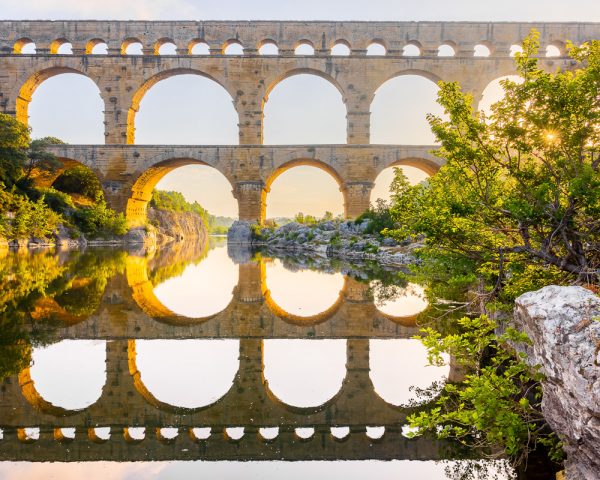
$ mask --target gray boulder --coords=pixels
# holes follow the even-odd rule
[[[228,231],[227,239],[228,243],[235,244],[251,244],[253,239],[251,226],[252,222],[238,220],[234,222]]]
[[[514,319],[516,327],[525,332],[532,341],[532,346],[517,347],[527,353],[529,365],[540,364],[546,378],[542,383],[543,392],[542,411],[549,424],[563,440],[567,455],[566,470],[568,480],[600,479],[600,320],[600,298],[589,290],[575,286],[569,287],[549,286],[536,291],[527,293],[518,297],[515,304]]]

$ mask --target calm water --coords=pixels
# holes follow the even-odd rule
[[[367,268],[311,259],[280,259],[231,251],[223,241],[207,245],[179,244],[148,257],[119,251],[89,250],[85,252],[20,254],[6,253],[0,262],[0,375],[3,379],[0,394],[0,478],[132,479],[137,478],[183,479],[202,475],[207,478],[365,478],[370,477],[436,479],[448,478],[446,467],[466,466],[455,446],[426,439],[408,439],[404,436],[408,403],[417,399],[411,387],[423,388],[454,375],[450,366],[427,367],[424,347],[411,337],[419,331],[414,317],[427,306],[421,286],[408,283],[389,297],[376,287],[379,278]]]

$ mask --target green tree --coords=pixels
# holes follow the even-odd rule
[[[67,170],[58,177],[52,185],[57,190],[67,193],[83,195],[93,201],[98,202],[104,199],[104,196],[101,184],[97,176],[90,168],[81,165]]]
[[[64,142],[57,138],[53,137],[44,137],[44,138],[32,140],[27,151],[27,158],[24,167],[24,180],[27,181],[31,178],[32,173],[36,170],[49,173],[55,173],[63,164],[57,159],[55,155],[47,151],[47,147],[51,145],[63,144]]]
[[[23,167],[27,159],[27,151],[30,140],[28,127],[9,115],[0,113],[0,183],[3,183],[5,187],[9,188],[15,184],[23,175]]]

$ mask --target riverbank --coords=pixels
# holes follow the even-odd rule
[[[270,251],[292,254],[312,255],[324,257],[336,258],[347,261],[373,261],[385,266],[400,267],[419,262],[414,251],[423,245],[422,238],[398,244],[394,239],[376,234],[370,233],[369,220],[358,223],[351,220],[340,221],[333,220],[309,225],[292,222],[277,228],[268,226],[262,227],[248,222],[238,221],[230,228],[228,236],[228,243],[248,245],[254,248],[266,248]]]

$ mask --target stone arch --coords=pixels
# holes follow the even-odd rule
[[[128,340],[128,364],[129,372],[133,379],[134,387],[143,398],[151,405],[163,411],[177,414],[186,413],[192,413],[206,410],[223,401],[223,400],[233,388],[239,375],[239,359],[238,362],[238,368],[232,377],[232,386],[224,392],[215,400],[209,403],[195,407],[176,406],[158,399],[143,382],[142,374],[138,368],[137,361],[136,340]]]
[[[344,213],[347,209],[347,197],[345,189],[345,183],[341,174],[333,167],[327,163],[317,159],[311,158],[298,158],[288,160],[277,166],[272,172],[266,180],[262,191],[261,206],[261,222],[264,221],[266,212],[267,200],[267,195],[270,191],[271,186],[278,177],[285,172],[295,167],[302,166],[309,166],[318,168],[332,176],[339,186],[344,199]]]
[[[213,81],[223,88],[231,96],[232,102],[236,95],[224,84],[214,77],[204,72],[198,70],[186,68],[179,68],[160,72],[144,81],[134,94],[131,100],[131,105],[128,111],[127,118],[127,144],[133,144],[135,137],[135,117],[140,108],[140,103],[145,95],[154,85],[163,80],[179,75],[197,75]],[[239,111],[238,113],[238,122],[239,120]]]
[[[197,46],[201,45],[205,46],[207,52],[203,54],[209,55],[210,53],[210,48],[208,44],[205,39],[201,38],[194,38],[188,42],[187,48],[188,50],[188,54],[193,54],[193,49]]]
[[[257,46],[257,50],[260,55],[278,55],[279,53],[279,48],[277,43],[275,39],[270,38],[266,38],[258,42]],[[264,53],[260,50],[264,48],[262,47],[267,47],[269,46],[273,46],[277,51],[277,53]]]
[[[50,44],[50,54],[58,54],[58,49],[59,51],[60,47],[66,44],[70,43],[70,41],[63,37],[53,40]]]
[[[165,37],[161,37],[163,38],[158,39],[154,44],[153,50],[155,55],[160,55],[160,51],[161,47],[165,45],[170,44],[176,45],[175,41],[171,38]]]
[[[385,162],[376,170],[376,175],[378,175],[385,169],[391,167],[395,167],[408,166],[416,168],[425,172],[430,176],[435,175],[440,168],[440,164],[433,159],[413,157],[404,157],[406,158],[397,159],[388,163],[389,162]]]
[[[434,175],[441,166],[432,159],[412,157],[406,158],[383,164],[377,171],[370,197],[371,204],[375,204],[379,198],[389,202],[389,190],[394,177],[393,167],[408,167],[418,170],[418,172],[403,171],[410,181],[418,182]]]
[[[244,46],[241,41],[235,38],[233,38],[225,41],[222,46],[221,51],[222,55],[244,55]],[[229,47],[234,46],[232,45],[236,45],[238,46],[242,49],[242,53],[228,53],[227,51]]]
[[[490,57],[494,55],[495,51],[495,47],[493,43],[487,40],[483,40],[479,42],[473,47],[473,55],[476,57]],[[489,53],[486,55],[477,54],[477,47],[485,47]]]
[[[458,51],[458,45],[453,41],[447,40],[440,44],[438,48],[438,56],[443,57],[455,57]],[[442,51],[450,49],[453,51],[449,52],[449,51],[445,54],[444,55]],[[446,47],[445,49],[443,48]]]
[[[35,46],[35,43],[31,38],[27,37],[22,37],[15,41],[13,48],[13,53],[17,54],[21,54],[22,50],[25,45],[32,44]]]
[[[64,157],[57,157],[57,160],[62,164],[52,171],[33,169],[31,177],[34,185],[38,187],[51,187],[60,175],[61,175],[68,170],[79,166],[83,166],[90,169],[100,179],[101,177],[94,168],[95,167],[94,162],[86,162]]]
[[[330,43],[330,55],[347,56],[351,55],[352,48],[350,42],[342,38],[334,40]],[[333,52],[334,48],[338,46],[346,47],[347,51],[347,52],[335,54]]]
[[[20,86],[16,100],[16,119],[27,125],[29,124],[29,118],[28,113],[29,105],[36,90],[42,83],[50,78],[61,74],[70,73],[81,75],[91,80],[97,88],[99,96],[101,91],[96,81],[85,73],[72,67],[60,66],[55,66],[36,72],[28,77]],[[104,107],[106,110],[106,105],[103,97],[101,96]]]
[[[153,164],[139,175],[134,182],[131,188],[131,195],[128,200],[127,204],[126,215],[129,223],[133,225],[144,223],[146,218],[146,207],[151,198],[152,192],[157,183],[166,175],[177,168],[188,165],[203,165],[212,167],[216,169],[225,176],[229,182],[233,185],[232,179],[228,175],[223,169],[221,165],[211,159],[204,159],[199,156],[194,157],[172,158],[168,153],[156,158]]]
[[[262,107],[263,113],[265,104],[268,100],[269,95],[278,84],[287,79],[293,76],[303,74],[314,75],[323,78],[333,85],[340,93],[345,100],[346,95],[345,92],[340,84],[329,74],[320,70],[312,68],[295,68],[287,71],[278,77],[269,81],[265,90],[262,103]]]
[[[107,45],[106,41],[100,38],[95,38],[90,40],[86,43],[85,52],[87,54],[93,54],[93,51],[96,46],[103,44]]]
[[[422,56],[424,52],[424,48],[420,41],[414,40],[410,40],[403,45],[402,51],[402,55],[404,56],[415,57]],[[415,49],[415,48],[419,51],[416,53],[407,53],[407,46],[408,48],[408,52]]]
[[[521,79],[516,68],[504,71],[509,73],[503,73],[502,69],[494,73],[494,78],[488,79],[483,79],[481,88],[479,92],[479,97],[474,99],[474,105],[477,110],[481,110],[488,102],[483,103],[486,99],[486,94],[492,95],[492,99],[489,103],[489,106],[498,101],[501,97],[496,98],[493,91],[496,88],[501,89],[499,82],[506,79],[517,81],[517,79]]]
[[[297,55],[314,55],[316,50],[313,42],[307,39],[302,39],[297,41],[293,44],[294,54]],[[311,49],[311,53],[297,53],[297,50],[303,47],[307,47]]]
[[[127,55],[127,50],[130,45],[135,44],[141,44],[143,49],[143,44],[141,40],[139,38],[135,37],[126,37],[121,44],[121,55]]]

